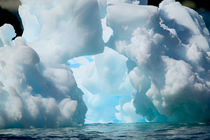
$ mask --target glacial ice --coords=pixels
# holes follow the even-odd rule
[[[0,128],[23,127],[57,127],[77,125],[88,123],[143,122],[147,121],[160,122],[209,122],[210,118],[210,65],[209,32],[201,16],[195,11],[182,5],[174,0],[164,0],[158,7],[146,5],[147,0],[62,0],[58,1],[42,0],[21,0],[19,12],[23,22],[24,30],[23,36],[12,40],[16,35],[12,26],[7,24],[0,27]]]
[[[132,101],[131,95],[136,91],[131,84],[129,80],[127,69],[127,65],[126,64],[127,58],[121,55],[115,51],[107,47],[105,47],[103,54],[98,54],[92,57],[91,61],[84,57],[75,58],[70,60],[69,63],[72,64],[78,63],[80,67],[73,67],[72,65],[72,70],[79,88],[84,92],[84,100],[88,108],[88,111],[86,117],[86,123],[103,123],[110,122],[108,123],[119,122],[133,122],[133,120],[140,121],[144,120],[142,116],[137,115],[133,106]]]
[[[99,10],[97,0],[78,0],[74,1],[72,0],[68,1],[66,0],[56,1],[44,0],[46,1],[38,0],[39,1],[33,0],[21,0],[22,4],[19,8],[19,12],[22,20],[24,28],[23,37],[26,41],[26,42],[31,43],[30,46],[37,51],[43,61],[53,66],[55,63],[64,64],[71,58],[84,55],[90,55],[98,53],[103,52],[103,41],[101,36],[102,32],[102,28],[100,20]],[[48,52],[50,49],[50,53]]]
[[[74,123],[83,124],[84,122],[86,107],[82,99],[82,91],[78,89],[71,71],[67,66],[61,66],[56,68],[46,67],[41,64],[39,56],[35,51],[24,42],[22,38],[16,38],[15,40],[4,46],[0,48],[0,113],[0,127],[6,127],[4,128],[13,127],[52,127],[74,125]],[[13,26],[9,25],[5,25],[1,28],[9,29],[7,30],[14,32]],[[14,37],[16,35],[14,34],[10,38]],[[75,114],[80,114],[79,116]]]
[[[134,100],[134,105],[136,108],[136,112],[144,116],[150,121],[182,121],[186,122],[199,121],[209,121],[209,115],[208,111],[209,107],[210,92],[209,71],[210,62],[209,55],[209,33],[202,18],[193,10],[183,6],[179,3],[172,0],[165,0],[160,4],[159,8],[146,6],[123,4],[117,4],[108,6],[107,11],[107,22],[113,30],[113,35],[108,44],[114,49],[120,53],[126,56],[130,59],[129,63],[135,63],[132,70],[130,70],[129,75],[132,84],[137,91]],[[122,19],[127,13],[121,12],[122,7],[126,11],[130,11],[129,18]],[[142,10],[141,14],[135,14],[138,6]],[[138,15],[138,19],[134,17]]]

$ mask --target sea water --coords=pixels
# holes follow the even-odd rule
[[[19,129],[4,129],[0,130],[0,139],[76,139],[74,140],[81,139],[97,139],[95,140],[102,139],[138,139],[136,140],[147,139],[149,140],[154,139],[210,139],[210,123],[190,123],[192,124],[186,123],[134,123],[132,124],[92,124],[86,125],[79,127],[55,128],[54,129],[44,128]]]

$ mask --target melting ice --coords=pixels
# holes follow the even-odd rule
[[[210,64],[209,33],[201,16],[195,11],[182,5],[174,0],[165,0],[157,7],[146,5],[148,1],[128,0],[62,0],[58,1],[42,0],[21,0],[19,12],[23,22],[24,32],[22,36],[12,40],[15,35],[15,31],[11,25],[6,24],[0,27],[0,128],[21,127],[57,127],[77,125],[88,123],[127,122],[143,122],[147,121],[160,122],[208,122],[210,118]]]

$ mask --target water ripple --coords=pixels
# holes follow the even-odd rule
[[[155,139],[184,139],[210,139],[210,124],[178,124],[156,123],[136,123],[132,124],[96,124],[86,125],[82,127],[61,128],[51,129],[40,128],[26,129],[0,129],[0,139],[59,139],[63,139],[84,140],[88,139],[103,140],[125,140],[129,139],[137,140],[146,139],[150,140]]]

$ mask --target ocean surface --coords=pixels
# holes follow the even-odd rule
[[[0,129],[0,139],[60,139],[70,139],[75,140],[84,139],[82,140],[91,139],[99,140],[102,139],[117,139],[122,140],[120,139],[133,140],[131,139],[137,140],[146,139],[150,140],[155,139],[177,139],[210,139],[210,124],[198,123],[200,124],[189,124],[181,123],[177,124],[173,123],[136,123],[132,124],[94,124],[77,127],[60,128],[52,129],[41,128],[21,129]]]
[[[210,10],[197,10],[198,13],[202,16],[204,21],[205,21],[206,26],[210,32]]]

